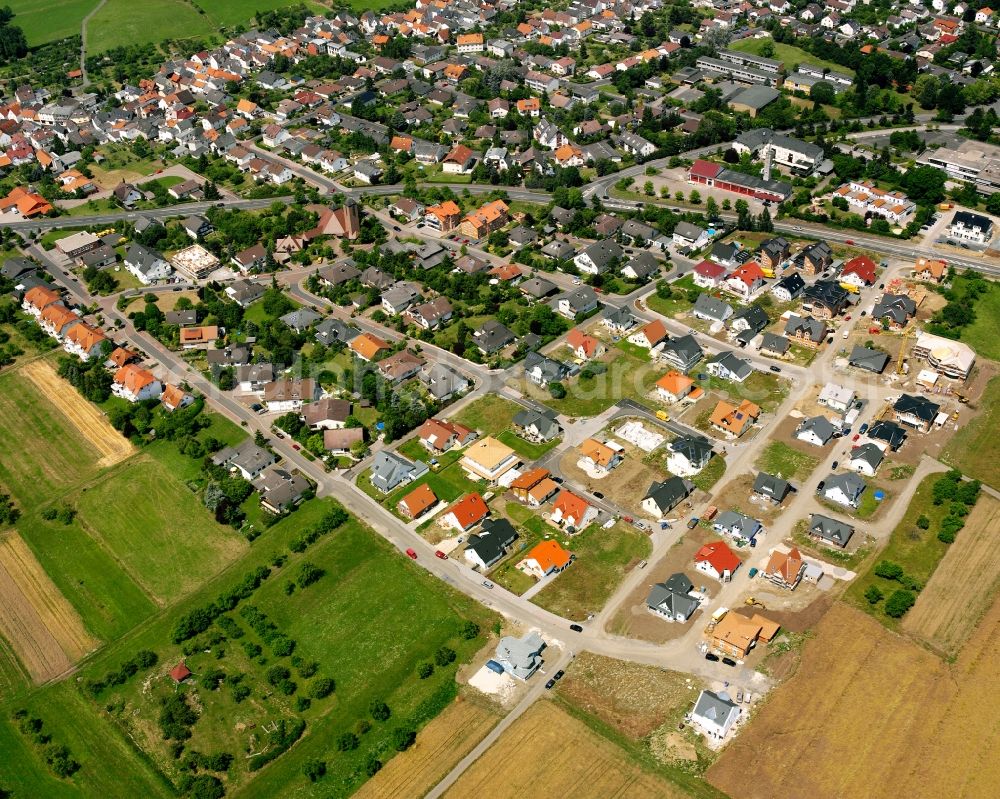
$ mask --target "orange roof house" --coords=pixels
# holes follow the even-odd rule
[[[539,467],[522,474],[511,483],[510,489],[517,499],[533,507],[538,507],[550,498],[559,490],[559,486],[550,476],[549,470]]]
[[[185,406],[193,402],[193,398],[177,385],[167,385],[164,390],[160,400],[169,412]]]
[[[461,220],[461,208],[453,201],[449,200],[437,205],[428,207],[425,212],[425,220],[430,226],[438,229],[443,232],[449,231],[458,226]]]
[[[363,333],[351,340],[348,346],[360,359],[367,361],[371,361],[381,353],[389,350],[390,347],[388,343],[369,333]]]
[[[508,222],[508,206],[501,200],[496,200],[482,206],[465,217],[460,225],[460,229],[463,234],[474,239],[480,239],[503,227]]]
[[[550,574],[562,571],[573,561],[573,554],[562,547],[557,541],[550,539],[541,542],[531,549],[516,566],[517,569],[528,575],[541,579]]]
[[[941,260],[929,259],[922,257],[917,259],[914,268],[914,276],[921,279],[939,282],[943,279],[947,271],[947,263]]]
[[[39,316],[41,326],[51,335],[61,337],[68,331],[69,327],[81,322],[80,317],[73,311],[60,304],[53,303],[45,307]]]
[[[140,354],[122,347],[117,347],[111,354],[108,359],[111,364],[119,368],[138,359]]]
[[[450,508],[445,515],[443,522],[463,532],[468,530],[483,520],[490,512],[482,496],[477,493],[469,493]]]
[[[709,421],[712,427],[730,437],[739,437],[750,428],[759,416],[761,411],[757,405],[747,400],[743,400],[738,407],[725,401],[720,401],[711,415]]]
[[[87,324],[81,323],[70,328],[65,337],[64,348],[68,351],[76,354],[85,360],[98,353],[101,345],[108,339],[101,329]]]
[[[743,562],[729,547],[724,541],[717,541],[704,544],[694,555],[695,568],[720,580],[729,580]]]
[[[432,508],[437,504],[438,499],[433,491],[428,484],[423,484],[412,491],[400,500],[397,506],[401,513],[411,519],[416,519]]]
[[[589,461],[595,467],[604,470],[611,470],[621,462],[621,456],[619,452],[605,444],[593,438],[589,438],[580,444],[580,450],[582,458]]]
[[[532,97],[520,100],[517,101],[516,106],[518,112],[522,114],[536,115],[541,110],[541,104],[539,98]]]
[[[208,326],[190,327],[184,327],[179,330],[179,340],[182,347],[187,348],[191,348],[212,343],[218,338],[218,327],[214,325],[206,325]]]
[[[23,216],[29,218],[34,216],[47,214],[53,211],[52,205],[40,194],[31,191],[19,186],[12,189],[5,199],[0,200],[0,212],[5,213],[13,209]]]
[[[390,144],[390,149],[399,152],[410,153],[413,147],[413,140],[409,137],[396,135],[392,137]]]
[[[25,294],[22,301],[22,307],[31,312],[36,316],[40,315],[43,310],[49,305],[60,302],[61,298],[59,293],[53,290],[43,286],[37,286],[28,290]]]
[[[770,641],[780,628],[777,624],[756,613],[751,619],[734,611],[726,614],[718,623],[712,633],[712,645],[719,653],[736,658],[745,658],[759,640]]]
[[[581,529],[597,517],[597,509],[592,506],[583,498],[564,488],[555,499],[550,518],[556,524]]]
[[[461,81],[468,70],[464,65],[458,64],[448,64],[444,70],[444,75],[450,80],[456,82]]]
[[[765,577],[780,586],[789,590],[793,590],[799,582],[805,569],[805,564],[800,552],[796,547],[792,547],[787,553],[776,550],[772,553],[763,573]]]
[[[688,396],[693,396],[695,387],[693,379],[675,370],[671,370],[660,378],[655,385],[658,396],[666,402],[676,402]]]
[[[651,349],[668,339],[668,333],[663,320],[657,319],[648,323],[628,337],[628,342],[647,349]]]
[[[573,328],[567,335],[566,342],[567,346],[573,351],[577,358],[586,359],[590,359],[602,355],[605,351],[604,344],[596,338],[583,332],[580,328]]]

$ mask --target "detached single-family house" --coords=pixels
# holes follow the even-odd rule
[[[939,414],[941,406],[922,396],[902,394],[896,401],[893,406],[895,421],[901,424],[927,433]]]
[[[757,534],[763,533],[763,526],[760,521],[746,515],[733,511],[724,511],[716,516],[712,522],[713,530],[718,533],[730,536],[736,541],[742,543],[753,542]]]
[[[884,371],[890,360],[890,356],[883,351],[870,349],[856,344],[852,349],[849,358],[849,363],[851,366],[875,373],[880,374]]]
[[[690,716],[691,723],[709,738],[715,741],[722,741],[730,732],[736,724],[742,713],[742,709],[732,701],[729,695],[725,691],[717,693],[703,689],[697,700]]]
[[[551,478],[549,470],[539,467],[523,473],[510,483],[510,490],[518,500],[534,508],[539,507],[554,496],[559,489],[559,485]]]
[[[737,438],[744,434],[756,421],[760,416],[761,408],[748,400],[742,400],[739,406],[734,405],[725,401],[720,401],[710,416],[709,422],[712,428],[722,433],[729,438]]]
[[[281,413],[300,410],[305,405],[318,399],[321,391],[319,383],[310,378],[287,378],[274,381],[265,386],[263,400],[269,411]]]
[[[641,504],[642,508],[657,519],[663,518],[694,491],[694,484],[679,476],[672,476],[663,481],[652,481]]]
[[[474,431],[460,424],[432,418],[425,421],[417,432],[417,437],[426,449],[435,453],[442,453],[456,446],[463,446],[473,439],[476,435]]]
[[[677,222],[677,224],[672,235],[672,242],[678,247],[685,247],[691,249],[699,249],[707,244],[709,240],[707,231],[691,223],[685,221]]]
[[[667,468],[673,474],[683,476],[690,476],[698,473],[707,465],[713,454],[713,445],[708,439],[698,435],[685,435],[677,438],[668,445],[671,454],[667,457]]]
[[[831,474],[825,480],[821,492],[823,497],[839,504],[853,508],[857,507],[861,497],[868,486],[863,479],[853,472],[839,474]]]
[[[690,594],[694,589],[693,583],[682,573],[675,573],[662,583],[656,583],[651,587],[646,599],[647,610],[651,613],[668,621],[682,623],[686,622],[698,608],[700,604],[699,600]]]
[[[772,294],[781,302],[789,302],[801,296],[805,289],[805,283],[799,272],[791,272],[778,280],[771,289]]]
[[[134,403],[150,399],[157,399],[162,395],[163,389],[162,383],[149,371],[134,364],[127,364],[116,371],[111,388],[113,394],[130,402]]]
[[[460,462],[463,468],[476,479],[483,479],[493,482],[498,482],[510,471],[519,464],[520,460],[514,450],[490,435],[473,443],[469,446]]]
[[[703,358],[704,352],[693,335],[687,335],[666,341],[659,352],[659,358],[682,372],[689,372]]]
[[[795,439],[819,446],[825,446],[833,437],[837,429],[825,416],[820,415],[803,420],[795,430]]]
[[[428,472],[428,466],[421,461],[411,461],[397,453],[385,450],[381,450],[375,455],[370,472],[370,480],[373,486],[383,493],[389,493],[399,486],[420,478]]]
[[[448,509],[442,516],[442,523],[454,528],[460,532],[464,532],[474,527],[485,519],[489,513],[489,509],[481,495],[473,492],[467,494]]]
[[[694,563],[697,570],[710,576],[722,582],[730,581],[742,562],[723,540],[704,544],[694,555]]]
[[[849,468],[868,477],[874,477],[885,456],[883,450],[871,442],[852,448],[850,455]]]
[[[481,531],[469,536],[467,540],[464,555],[465,559],[474,566],[484,571],[496,564],[506,553],[518,537],[517,532],[508,520],[502,519],[483,519]]]
[[[575,256],[574,263],[581,272],[591,275],[603,274],[609,270],[613,264],[620,260],[624,254],[622,248],[614,241],[610,239],[603,239],[590,245]]]
[[[531,677],[543,663],[541,653],[545,648],[546,644],[540,635],[536,632],[531,632],[519,639],[512,636],[505,636],[499,641],[495,651],[495,660],[504,668],[505,672],[518,679],[524,681]]]
[[[126,269],[144,285],[150,285],[168,279],[173,273],[173,269],[167,261],[157,252],[138,243],[133,242],[126,251],[123,263]]]
[[[590,504],[583,498],[566,489],[562,489],[555,499],[550,516],[551,521],[560,526],[580,530],[584,528],[598,517],[598,509]]]
[[[713,289],[721,287],[725,280],[727,270],[725,266],[710,260],[704,260],[695,266],[693,273],[693,280],[696,285],[702,288]]]
[[[706,292],[699,294],[691,310],[692,316],[715,323],[725,323],[734,313],[732,305]]]
[[[607,307],[604,318],[601,323],[614,335],[622,335],[628,332],[638,324],[638,320],[626,306],[621,308]]]
[[[327,430],[342,429],[346,426],[347,420],[351,413],[351,403],[347,400],[338,399],[327,397],[309,403],[302,408],[301,417],[311,430]]]
[[[526,409],[518,412],[513,418],[512,422],[518,435],[533,443],[542,443],[550,441],[562,434],[562,429],[557,420],[555,411],[549,410],[543,411],[532,409]]]
[[[254,480],[269,466],[277,462],[277,457],[271,452],[257,445],[251,439],[245,439],[244,441],[234,446],[224,448],[212,456],[212,462],[217,466],[224,466],[233,471],[238,471],[245,480]]]
[[[575,357],[581,360],[589,360],[603,356],[606,350],[604,343],[598,339],[590,335],[585,333],[579,328],[574,328],[567,333],[566,341],[566,345],[572,352]]]
[[[592,438],[587,438],[579,447],[581,455],[580,462],[583,467],[597,474],[603,475],[608,473],[621,463],[623,459],[620,450]]]
[[[742,383],[753,374],[754,370],[750,361],[740,358],[732,351],[721,351],[707,361],[705,368],[708,373],[719,378],[732,382]]]
[[[773,551],[767,564],[762,573],[764,577],[776,585],[787,590],[794,590],[797,586],[806,570],[806,565],[799,550],[792,546],[788,552],[777,550]]]
[[[881,420],[873,423],[867,434],[868,438],[874,441],[882,441],[891,451],[897,451],[905,441],[906,437],[906,430],[894,422],[886,420]]]
[[[656,381],[655,388],[657,398],[664,402],[673,403],[689,397],[693,399],[696,390],[699,396],[703,393],[700,388],[696,387],[692,378],[675,370],[671,370]]]
[[[656,319],[645,324],[645,325],[628,336],[628,342],[644,349],[653,350],[670,339],[665,325],[662,320]]]
[[[425,483],[416,488],[401,499],[397,505],[398,510],[409,519],[414,520],[420,517],[438,504],[438,499],[431,487]]]
[[[516,568],[520,571],[539,580],[552,574],[556,574],[564,570],[572,563],[575,558],[573,554],[561,546],[557,541],[550,539],[541,542],[528,551],[524,558],[516,564]]]
[[[809,536],[823,543],[830,544],[843,548],[847,545],[854,533],[854,528],[847,524],[820,514],[811,514],[809,526]]]
[[[753,485],[752,490],[755,495],[768,500],[777,505],[781,503],[792,489],[790,484],[785,480],[780,477],[769,474],[765,472],[759,472],[756,477]]]

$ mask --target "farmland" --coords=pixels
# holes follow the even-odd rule
[[[603,799],[614,796],[627,796],[631,799],[670,799],[689,795],[661,778],[644,771],[629,761],[626,753],[588,728],[584,723],[550,702],[542,701],[536,703],[504,733],[498,741],[466,771],[445,795],[445,799],[457,799],[488,794],[496,799],[512,799],[525,796],[573,796],[579,799]]]
[[[136,582],[161,603],[168,603],[191,591],[244,551],[247,542],[233,529],[218,524],[190,491],[173,477],[159,462],[147,457],[135,459],[80,496],[78,507],[83,526],[106,546]]]
[[[917,645],[882,628],[877,622],[839,602],[828,612],[804,646],[801,664],[793,677],[776,692],[706,774],[712,784],[731,795],[754,799],[796,795],[824,799],[852,795],[876,798],[958,796],[970,799],[994,796],[998,775],[994,756],[999,736],[994,720],[1000,709],[1000,694],[993,689],[995,640],[1000,630],[1000,604],[994,604],[952,666]]]
[[[0,630],[33,680],[40,683],[59,676],[96,645],[96,641],[87,635],[79,617],[45,573],[23,541],[15,532],[0,540]]]
[[[966,520],[966,527],[949,548],[929,582],[920,593],[914,606],[904,618],[902,629],[926,641],[945,655],[954,655],[968,638],[995,598],[1000,587],[1000,501],[983,494]],[[975,580],[968,579],[968,575],[977,575]]]
[[[464,701],[460,698],[453,703],[419,733],[414,747],[395,757],[354,795],[358,799],[379,799],[383,797],[421,796],[435,785],[494,727],[498,720],[497,714],[472,701]]]
[[[22,28],[30,46],[32,46],[80,34],[82,21],[86,14],[96,6],[98,0],[11,0],[7,3],[16,14],[13,24]]]
[[[965,474],[997,487],[1000,482],[997,478],[997,464],[1000,459],[1000,447],[995,433],[1000,423],[1000,375],[990,380],[979,403],[982,410],[974,417],[962,424],[946,447],[942,455],[942,460],[959,469]]]

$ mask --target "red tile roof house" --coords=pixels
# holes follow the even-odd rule
[[[873,285],[877,278],[877,264],[866,256],[858,256],[845,263],[841,273],[840,281],[860,288]]]
[[[585,333],[580,328],[574,328],[567,333],[566,344],[573,352],[576,357],[582,360],[588,360],[603,355],[606,351],[603,343],[596,338]]]
[[[454,528],[460,532],[465,532],[477,525],[489,515],[489,509],[482,497],[477,493],[469,493],[448,510],[441,519],[443,523]]]
[[[418,437],[421,442],[429,451],[439,453],[447,451],[457,444],[462,446],[468,443],[477,435],[474,431],[462,425],[436,419],[427,419],[418,431]]]
[[[695,555],[694,560],[696,569],[723,582],[728,582],[741,564],[739,557],[722,541],[708,543],[701,547]]]
[[[757,291],[765,285],[765,276],[759,264],[751,261],[738,267],[726,278],[725,289],[746,301]]]
[[[726,268],[714,262],[708,260],[704,260],[693,269],[693,279],[695,284],[700,287],[712,289],[720,287],[723,283],[727,272]]]
[[[555,499],[550,517],[551,521],[561,526],[572,527],[582,529],[595,520],[598,514],[598,510],[589,504],[586,500],[567,490],[563,489]]]
[[[662,343],[668,340],[668,333],[664,323],[657,319],[648,323],[628,337],[628,342],[645,349],[653,349]]]

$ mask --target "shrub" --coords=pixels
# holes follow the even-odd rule
[[[183,692],[161,699],[161,708],[159,718],[159,723],[164,739],[185,740],[191,737],[190,727],[196,723],[198,717],[196,712],[189,706]]]
[[[258,770],[277,758],[295,743],[301,736],[305,729],[305,722],[300,719],[296,719],[290,723],[282,720],[277,723],[277,728],[268,737],[269,748],[265,751],[248,759],[248,770],[253,771]]]
[[[865,592],[864,596],[870,604],[875,605],[885,597],[883,593],[876,585],[871,585]]]
[[[221,799],[225,794],[225,789],[222,782],[217,777],[210,775],[201,775],[192,779],[187,788],[187,794],[194,799]]]
[[[234,702],[240,703],[251,695],[252,692],[250,687],[244,684],[232,686],[232,694]]]
[[[440,647],[435,654],[435,661],[438,666],[442,667],[446,666],[455,661],[456,657],[456,653],[448,647]]]
[[[386,721],[391,715],[390,709],[384,701],[378,700],[372,700],[369,707],[369,712],[373,719],[377,721]]]
[[[433,664],[426,662],[420,664],[417,668],[417,673],[420,679],[427,679],[433,674],[434,668]]]
[[[917,527],[923,530],[929,529],[930,523],[928,516],[921,514],[916,521]]]
[[[416,734],[414,730],[407,728],[398,728],[393,731],[393,744],[395,749],[401,752],[406,750],[412,746],[416,738]]]
[[[325,574],[324,570],[309,562],[304,562],[299,568],[296,582],[299,588],[304,588],[316,582]]]
[[[226,677],[225,672],[217,668],[207,670],[200,678],[200,683],[208,689],[213,691],[217,690]]]
[[[916,600],[914,593],[904,589],[900,589],[893,592],[888,598],[884,606],[885,615],[895,618],[900,618],[912,607]]]
[[[318,670],[319,664],[315,661],[310,661],[308,662],[302,663],[297,666],[297,670],[300,676],[304,678],[308,678],[314,676]]]
[[[325,677],[321,677],[313,681],[310,686],[309,693],[312,698],[317,699],[325,698],[335,691],[335,682],[333,678]]]
[[[326,773],[326,762],[316,759],[309,759],[303,765],[303,773],[311,782],[315,782],[323,777]]]
[[[348,732],[344,732],[337,738],[337,750],[343,752],[356,750],[360,744],[358,737],[354,733]]]
[[[360,719],[355,723],[355,728],[356,734],[360,736],[364,735],[370,731],[372,727],[371,723],[366,719]]]
[[[946,544],[950,544],[954,543],[957,535],[953,532],[942,530],[937,533],[938,540]]]
[[[902,567],[890,561],[882,560],[874,567],[874,574],[885,579],[894,580],[899,580],[904,574]]]
[[[280,683],[288,679],[291,675],[290,670],[281,665],[276,665],[269,669],[266,674],[266,678],[269,684],[276,686]]]
[[[283,694],[287,696],[293,695],[297,689],[297,685],[294,681],[288,680],[284,680],[278,684],[277,689]]]
[[[477,637],[480,632],[480,626],[476,623],[472,621],[467,621],[462,624],[460,631],[461,637],[465,640],[471,640]]]
[[[44,758],[46,762],[57,776],[64,778],[70,777],[80,768],[80,764],[73,759],[71,751],[65,745],[51,744],[44,751]]]
[[[311,699],[306,696],[299,695],[296,699],[296,708],[297,712],[303,712],[311,707]]]
[[[381,761],[373,754],[370,754],[365,763],[365,772],[369,777],[373,776],[380,771],[383,765]]]

